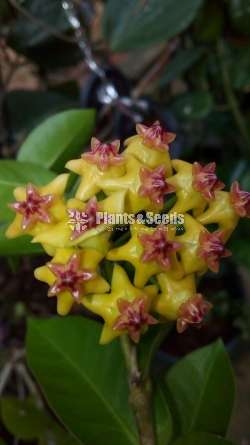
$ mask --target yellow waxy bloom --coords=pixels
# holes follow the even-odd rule
[[[81,176],[80,184],[77,190],[76,194],[76,198],[85,201],[89,199],[102,190],[102,182],[111,178],[116,178],[122,176],[125,172],[125,168],[124,164],[119,165],[115,166],[111,166],[106,170],[100,170],[97,165],[91,163],[85,159],[81,158],[67,162],[66,167],[71,171]]]
[[[173,191],[173,188],[168,183],[168,182],[164,166],[160,166],[155,169],[149,169],[135,158],[129,155],[126,159],[126,173],[124,176],[117,178],[111,177],[104,179],[99,183],[102,189],[107,195],[119,190],[126,192],[125,205],[125,211],[135,213],[142,210],[157,211],[163,207],[163,203],[164,195]]]
[[[113,328],[120,315],[119,306],[119,302],[124,300],[132,303],[137,298],[144,297],[150,310],[153,299],[157,294],[158,291],[157,286],[152,285],[148,286],[143,289],[139,289],[133,286],[123,268],[116,264],[114,267],[111,286],[111,293],[98,293],[91,296],[86,296],[82,301],[84,306],[104,319],[104,325],[99,343],[104,344],[109,342],[118,336],[124,334],[124,330],[119,331],[119,330]]]
[[[72,248],[58,249],[53,259],[47,265],[40,267],[35,270],[35,277],[39,280],[49,284],[50,288],[49,293],[50,297],[57,296],[57,311],[59,315],[65,315],[69,313],[74,303],[82,304],[83,298],[86,294],[97,292],[107,292],[109,289],[109,283],[97,273],[97,268],[104,255],[92,249],[83,249],[79,250]]]
[[[65,218],[66,210],[63,197],[66,187],[69,175],[67,174],[61,174],[48,184],[46,186],[36,187],[29,183],[26,187],[17,187],[14,191],[14,195],[17,201],[9,206],[16,212],[15,219],[8,228],[6,234],[6,238],[14,238],[21,235],[28,234],[34,236],[51,227],[63,218]]]
[[[229,238],[237,225],[239,220],[239,216],[236,212],[231,202],[230,193],[222,191],[217,191],[215,194],[215,199],[210,202],[208,207],[206,211],[198,216],[197,215],[197,219],[202,225],[213,224],[218,224],[219,228],[224,231],[226,240]]]
[[[163,228],[150,228],[141,224],[133,224],[130,229],[131,231],[131,238],[127,243],[117,248],[110,250],[106,256],[108,260],[115,261],[126,261],[131,263],[135,269],[134,285],[142,289],[151,277],[164,271],[169,270],[169,274],[179,279],[183,274],[182,267],[176,256],[176,251],[181,247],[177,242],[174,233],[173,227]]]
[[[87,204],[75,198],[68,200],[67,205],[67,210],[65,218],[56,225],[37,235],[32,242],[38,242],[42,244],[49,245],[58,248],[77,246],[96,249],[104,254],[109,250],[109,243],[110,231],[107,231],[111,225],[102,223],[98,219],[98,212],[119,213],[123,213],[125,196],[125,192],[116,192],[101,201],[97,201],[94,197]]]
[[[155,311],[169,320],[178,320],[179,312],[181,305],[185,303],[196,294],[195,274],[188,275],[183,278],[177,280],[172,277],[167,273],[162,273],[157,276],[161,291],[158,295],[154,303],[154,309]]]
[[[193,210],[197,213],[201,213],[205,209],[206,205],[206,201],[203,197],[201,193],[194,190],[193,185],[193,165],[187,162],[180,160],[173,160],[172,164],[177,173],[173,177],[168,178],[168,182],[173,185],[176,189],[176,193],[177,201],[171,211],[179,213],[184,213],[190,210]]]
[[[151,168],[155,168],[158,166],[163,165],[166,169],[166,175],[171,177],[172,173],[172,169],[170,157],[168,150],[161,151],[157,150],[151,145],[147,145],[143,142],[143,138],[138,135],[128,138],[125,142],[126,148],[123,155],[131,155],[135,157],[139,161]]]
[[[190,214],[184,214],[184,223],[185,233],[177,237],[178,241],[181,243],[181,247],[179,251],[179,254],[181,258],[181,263],[183,267],[185,274],[190,274],[195,272],[204,273],[207,269],[206,264],[203,259],[199,257],[198,253],[200,242],[199,243],[201,233],[206,230],[202,224],[197,221]]]

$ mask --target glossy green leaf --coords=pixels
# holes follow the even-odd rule
[[[19,237],[15,239],[7,239],[5,235],[8,225],[9,224],[0,224],[0,256],[17,256],[37,254],[42,254],[44,251],[40,244],[31,244],[31,237],[27,236]]]
[[[242,34],[250,35],[250,29],[249,25],[250,19],[250,0],[229,0],[229,13],[231,21],[231,23],[233,26],[235,30]]]
[[[176,98],[172,104],[172,108],[175,113],[179,119],[192,120],[203,119],[212,111],[213,107],[213,101],[212,97],[209,92],[203,91],[198,91],[191,93],[185,93],[180,95]]]
[[[203,432],[199,432],[201,433],[192,433],[180,438],[179,439],[175,441],[173,445],[233,445],[232,442],[218,436]]]
[[[223,435],[226,433],[233,406],[234,398],[234,381],[233,374],[229,358],[221,341],[218,341],[208,346],[198,350],[186,356],[171,368],[166,377],[166,381],[168,394],[168,398],[171,402],[172,414],[178,426],[180,433],[184,434],[193,431],[206,431],[211,433]]]
[[[30,182],[37,186],[44,185],[49,182],[55,177],[54,173],[40,165],[34,164],[30,162],[23,162],[12,160],[0,160],[0,222],[9,220],[14,217],[14,213],[7,206],[8,203],[13,202],[13,189],[19,186],[26,184]]]
[[[124,363],[119,344],[116,340],[108,346],[100,346],[98,342],[100,334],[101,326],[96,322],[79,317],[73,317],[61,318],[55,317],[49,320],[30,320],[28,327],[27,344],[28,363],[30,367],[41,386],[51,406],[67,428],[81,440],[89,445],[97,445],[105,443],[112,445],[137,445],[137,436],[133,419],[128,404],[128,389]]]
[[[167,65],[163,73],[159,82],[159,86],[165,86],[171,81],[176,79],[191,67],[194,63],[198,61],[204,52],[204,48],[194,47],[195,48],[185,49],[179,50],[173,58]]]
[[[140,0],[126,0],[122,2],[117,2],[117,0],[109,0],[106,6],[104,18],[104,33],[113,50],[117,51],[121,51],[150,46],[158,42],[166,41],[186,29],[192,22],[203,0],[178,0],[178,6],[174,0],[148,0],[144,2]]]
[[[94,127],[95,114],[94,110],[86,109],[88,110],[71,110],[59,113],[49,118],[36,128],[31,133],[21,147],[18,155],[18,159],[23,161],[32,160],[32,162],[57,171],[61,171],[68,160],[76,157],[80,154],[92,135]]]

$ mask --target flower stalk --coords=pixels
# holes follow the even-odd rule
[[[139,435],[139,445],[156,445],[156,439],[155,432],[152,409],[152,383],[150,377],[143,378],[142,374],[139,368],[137,351],[138,351],[136,344],[132,342],[127,335],[122,335],[120,339],[121,341],[121,345],[128,373],[129,391],[129,401],[135,416],[136,423]]]

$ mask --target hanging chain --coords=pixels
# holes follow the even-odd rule
[[[120,96],[115,85],[108,79],[105,71],[97,61],[95,57],[79,20],[75,6],[72,0],[62,0],[62,7],[70,24],[74,31],[76,42],[83,55],[84,60],[91,72],[95,73],[101,79],[101,86],[98,92],[98,99],[103,105],[107,105],[115,107],[122,113],[131,117],[134,122],[139,122],[143,120],[142,113],[147,109],[147,105],[145,101],[138,99],[134,99],[129,96]]]

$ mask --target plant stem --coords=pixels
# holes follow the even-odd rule
[[[243,147],[243,154],[249,157],[250,141],[250,135],[244,117],[241,112],[237,99],[232,87],[226,59],[225,58],[225,51],[224,46],[222,41],[218,41],[217,46],[217,51],[220,67],[223,85],[224,90],[227,101],[233,115],[236,124],[245,144],[246,144],[247,148]]]
[[[133,410],[139,434],[140,441],[140,445],[156,445],[156,440],[155,435],[153,418],[151,406],[152,390],[152,385],[149,377],[144,380],[139,369],[137,354],[137,348],[135,344],[131,342],[127,335],[123,335],[121,338],[121,344],[128,372],[129,384],[129,389],[130,393],[129,398],[130,404]]]

